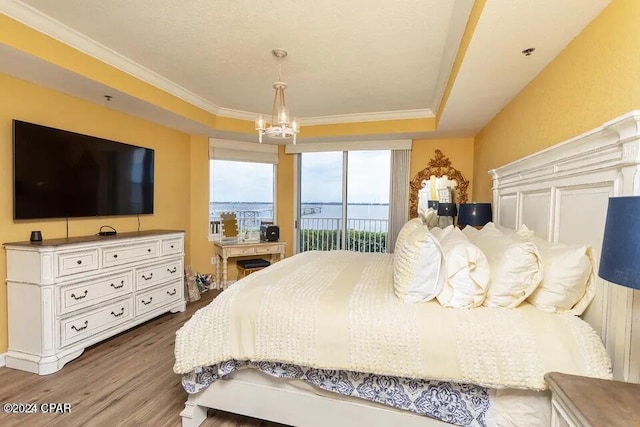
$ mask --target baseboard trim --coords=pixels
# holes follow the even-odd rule
[[[1,355],[0,353],[0,367],[2,367],[6,366],[6,353],[2,353]]]

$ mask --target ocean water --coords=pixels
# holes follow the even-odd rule
[[[348,229],[375,231],[383,232],[387,230],[389,204],[348,204],[347,211]],[[302,214],[300,218],[302,229],[342,229],[342,204],[326,203],[303,203],[301,207]],[[223,202],[221,203],[210,203],[210,216],[212,220],[218,218],[220,213],[226,211],[237,212],[240,219],[251,223],[255,222],[273,220],[273,205],[269,203],[247,203]]]

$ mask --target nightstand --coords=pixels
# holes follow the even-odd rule
[[[552,395],[552,412],[551,423],[552,427],[562,427],[566,426],[575,427],[589,426],[624,427],[640,426],[640,384],[629,383],[591,378],[553,372],[545,374],[545,379],[549,385]]]

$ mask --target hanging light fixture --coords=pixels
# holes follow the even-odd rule
[[[299,131],[299,126],[296,118],[290,119],[289,111],[285,102],[285,91],[287,84],[282,81],[281,71],[282,69],[282,60],[287,56],[287,52],[282,49],[273,49],[272,54],[278,59],[279,67],[278,81],[274,82],[273,87],[275,91],[270,121],[267,121],[261,114],[257,119],[255,123],[255,127],[258,132],[259,138],[261,144],[264,136],[275,139],[293,139],[293,144],[296,144],[296,136]]]

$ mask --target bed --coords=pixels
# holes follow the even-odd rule
[[[200,425],[209,407],[292,425],[312,426],[365,424],[374,426],[501,425],[549,425],[549,398],[542,375],[551,370],[609,379],[611,359],[615,377],[633,381],[637,364],[637,340],[630,326],[637,295],[597,280],[594,299],[581,320],[571,314],[549,315],[525,303],[514,309],[483,308],[468,310],[448,310],[437,303],[403,304],[387,283],[392,279],[393,255],[334,252],[298,254],[237,282],[196,314],[177,334],[175,371],[183,375],[183,385],[190,394],[182,412],[183,425]],[[637,193],[639,113],[632,112],[585,134],[491,172],[494,180],[494,222],[515,229],[523,222],[546,240],[590,244],[597,252],[600,246],[608,196]]]

